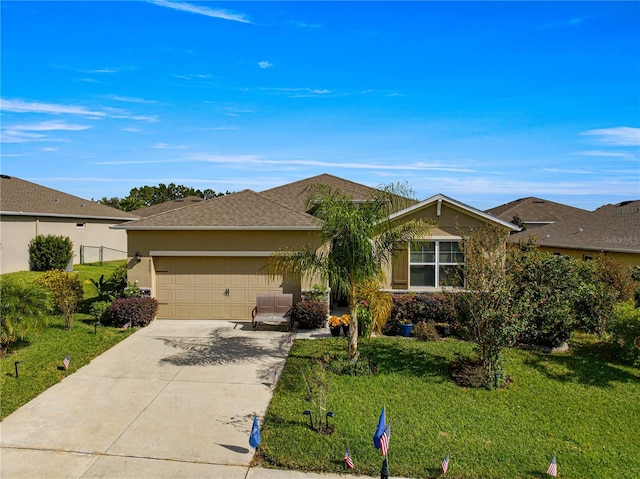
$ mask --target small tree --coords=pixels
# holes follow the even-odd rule
[[[37,285],[23,281],[8,280],[0,278],[0,343],[3,349],[19,337],[23,337],[29,330],[38,328],[46,323],[47,315],[52,309],[52,304],[50,296],[47,291]]]
[[[72,259],[73,255],[73,245],[69,237],[52,235],[38,235],[29,243],[29,252],[31,265],[31,269],[35,271],[64,270]]]
[[[513,291],[513,284],[506,267],[506,256],[505,233],[497,227],[488,225],[482,228],[472,230],[464,245],[465,259],[464,273],[466,290],[462,292],[447,292],[448,296],[462,312],[461,321],[470,340],[476,344],[476,350],[482,369],[483,385],[490,389],[496,386],[499,376],[504,380],[501,357],[501,350],[515,341],[516,335],[522,330],[522,319],[516,308]]]
[[[36,283],[42,286],[50,291],[57,312],[63,315],[67,329],[72,329],[75,315],[83,302],[84,296],[82,284],[77,275],[60,271],[49,271],[36,279]]]

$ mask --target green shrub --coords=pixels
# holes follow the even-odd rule
[[[143,327],[149,324],[156,316],[158,309],[158,302],[155,298],[147,297],[135,297],[133,298],[114,299],[105,316],[106,323],[119,327],[129,326],[134,327],[138,326]]]
[[[421,321],[416,323],[413,331],[415,337],[419,340],[427,341],[439,339],[439,336],[434,323],[425,321]]]
[[[631,270],[625,267],[619,262],[607,256],[599,255],[592,261],[579,263],[578,273],[583,281],[578,290],[578,298],[575,304],[578,328],[586,332],[595,333],[602,337],[608,328],[608,324],[613,316],[614,305],[621,301],[626,301],[634,296],[634,284]]]
[[[90,307],[90,314],[97,322],[101,322],[105,316],[106,313],[109,309],[111,305],[111,301],[97,301],[92,303]]]
[[[362,337],[370,337],[371,335],[373,324],[373,316],[368,304],[366,300],[361,300],[357,307],[358,331],[358,335]]]
[[[314,285],[311,289],[304,292],[304,297],[306,301],[315,301],[322,302],[328,300],[328,295],[329,291],[328,288],[324,287],[320,285]]]
[[[31,269],[37,271],[64,270],[72,259],[73,255],[73,245],[69,237],[52,235],[38,235],[29,243],[29,252]]]
[[[576,262],[573,258],[545,253],[534,250],[524,252],[517,250],[510,257],[510,267],[515,288],[514,295],[517,299],[517,308],[525,320],[525,327],[518,337],[518,341],[522,343],[555,348],[568,341],[574,324],[574,306],[579,283]]]
[[[34,281],[39,285],[50,291],[55,307],[55,312],[63,315],[67,329],[71,329],[76,312],[80,309],[84,298],[84,293],[82,284],[79,279],[77,274],[70,273],[66,273],[62,271],[52,270],[44,273]]]
[[[328,308],[326,303],[313,300],[311,301],[300,301],[293,306],[291,314],[293,321],[299,321],[299,327],[305,329],[315,329],[324,326],[328,313]]]
[[[617,344],[620,349],[620,355],[622,359],[636,366],[640,366],[640,308],[636,308],[633,301],[626,301],[615,305],[613,318],[609,327],[609,331],[612,335],[612,340]]]

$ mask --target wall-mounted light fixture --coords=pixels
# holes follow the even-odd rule
[[[141,262],[142,256],[141,258],[141,254],[139,251],[135,253],[135,258],[136,262]]]

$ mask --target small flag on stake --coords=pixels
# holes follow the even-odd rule
[[[275,386],[276,382],[277,384],[279,372],[278,369],[275,369],[274,373],[274,377],[273,384]]]
[[[68,370],[70,362],[70,354],[67,354],[63,361],[63,365],[65,370]]]
[[[554,454],[550,464],[546,472],[550,475],[554,477],[558,476],[557,475],[557,470],[556,455]]]
[[[347,466],[349,469],[353,469],[354,468],[354,464],[349,452],[349,451],[348,447],[347,449],[344,456],[344,461],[345,461]]]
[[[450,459],[450,455],[448,452],[447,454],[441,465],[442,473],[445,474],[446,474],[448,469]]]
[[[387,456],[389,447],[391,431],[391,421],[380,438],[381,450],[381,452],[383,456]]]
[[[249,441],[250,446],[253,448],[257,448],[260,444],[261,440],[260,429],[257,417],[254,413],[254,417],[251,431]]]
[[[386,412],[384,406],[380,415],[378,426],[375,433],[373,437],[373,442],[376,449],[380,449],[381,447],[380,440],[382,435],[383,435],[386,428]]]

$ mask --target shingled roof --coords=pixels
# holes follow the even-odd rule
[[[190,196],[181,198],[142,208],[139,208],[133,212],[140,217],[148,217],[157,214],[181,208],[204,201],[204,199],[197,196]]]
[[[559,203],[535,197],[526,197],[486,210],[487,213],[506,221],[510,221],[517,215],[526,225],[539,224],[548,224],[563,220],[576,214],[585,213],[587,210],[582,209]]]
[[[508,241],[516,243],[533,235],[537,238],[536,243],[541,246],[596,251],[608,251],[617,252],[640,253],[640,200],[634,200],[612,205],[605,205],[592,212],[587,212],[569,217],[556,223],[536,228],[532,231],[526,231],[511,235]]]
[[[311,215],[300,212],[271,200],[251,190],[242,191],[214,198],[177,209],[148,217],[116,227],[131,230],[222,230],[245,229],[310,230],[318,229],[317,220]]]
[[[0,213],[4,215],[39,216],[84,218],[122,220],[133,220],[139,217],[134,213],[126,212],[107,206],[17,178],[4,175],[0,175]]]
[[[328,174],[322,174],[294,182],[260,192],[260,195],[296,210],[304,212],[307,205],[308,195],[305,190],[310,186],[316,184],[326,185],[334,189],[339,189],[355,201],[366,201],[376,189]],[[407,201],[409,205],[418,202],[409,198]]]

